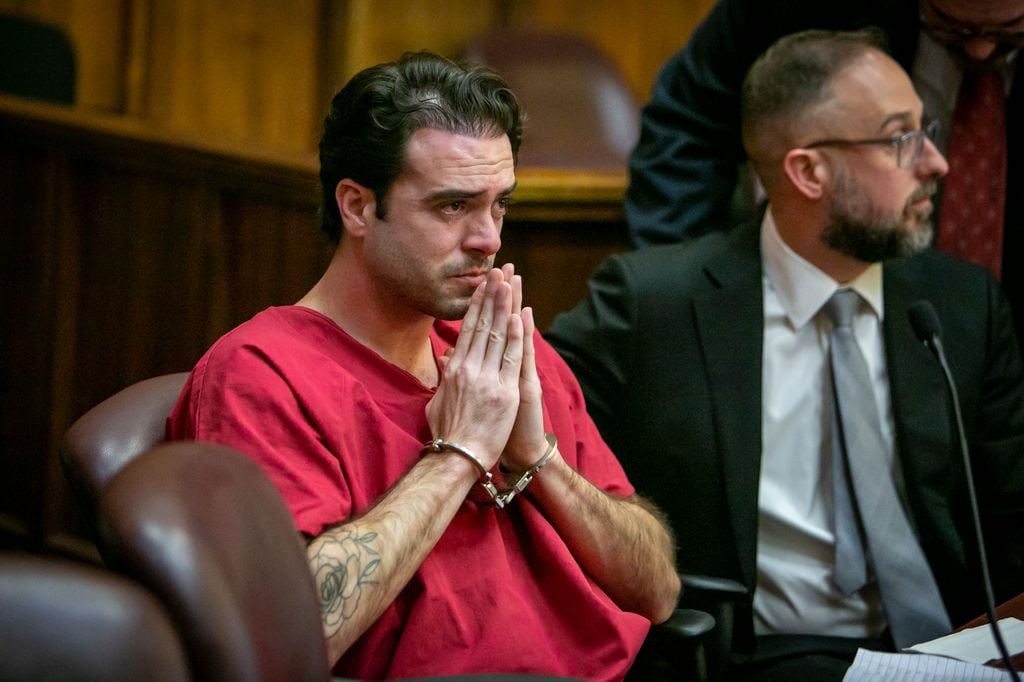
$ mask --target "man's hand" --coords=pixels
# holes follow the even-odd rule
[[[675,550],[671,532],[655,507],[637,496],[623,498],[610,495],[592,485],[557,454],[531,487],[531,495],[552,521],[581,564],[622,608],[640,613],[655,622],[661,622],[670,616],[678,598],[680,584],[675,569]],[[519,378],[519,405],[514,426],[502,457],[503,465],[514,471],[524,471],[536,463],[546,450],[541,399],[542,391],[536,367],[533,339],[534,323],[531,308],[522,308],[522,283],[509,264],[503,267],[504,278],[512,287],[513,301],[512,310],[521,314],[524,330],[523,356]]]
[[[443,363],[443,375],[436,394],[426,406],[427,419],[434,437],[461,444],[476,454],[487,469],[493,467],[505,447],[515,419],[520,400],[520,377],[524,345],[524,325],[519,311],[513,312],[513,289],[501,270],[492,269],[473,295],[454,348]]]
[[[547,447],[544,432],[542,401],[542,389],[537,372],[533,339],[535,326],[531,307],[522,308],[523,295],[522,277],[514,274],[514,265],[508,263],[502,267],[503,276],[510,285],[512,293],[512,310],[514,314],[519,314],[522,320],[524,338],[521,368],[519,376],[519,403],[515,422],[502,458],[503,464],[512,471],[521,472],[531,467],[544,453]]]

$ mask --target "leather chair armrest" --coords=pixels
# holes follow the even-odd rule
[[[723,680],[728,678],[733,656],[733,636],[738,602],[746,601],[749,591],[743,584],[731,579],[696,574],[682,575],[683,593],[680,600],[682,606],[701,610],[709,614],[716,623],[714,630],[704,638],[704,652],[706,660],[707,680]]]
[[[694,609],[676,609],[668,620],[652,627],[652,631],[657,631],[667,637],[671,637],[677,641],[681,641],[686,639],[702,637],[713,630],[716,624],[715,620],[709,613]]]
[[[654,682],[674,680],[698,680],[702,682],[708,680],[704,649],[705,639],[714,631],[715,621],[708,613],[693,609],[676,609],[666,622],[653,625],[635,662],[627,676],[627,680]]]

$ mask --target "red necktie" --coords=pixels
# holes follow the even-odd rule
[[[960,89],[951,127],[948,152],[949,172],[946,179],[937,242],[940,249],[964,259],[990,268],[998,278],[1001,274],[1006,182],[1006,107],[1002,77],[996,70],[965,73]]]

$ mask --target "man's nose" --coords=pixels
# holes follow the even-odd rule
[[[496,217],[489,211],[484,211],[474,223],[472,231],[465,240],[465,248],[479,252],[486,256],[492,256],[499,251],[501,245],[500,234],[503,221],[501,217]]]
[[[988,38],[982,37],[973,37],[963,44],[963,52],[966,57],[972,61],[977,62],[983,62],[992,56],[998,46],[998,43]]]
[[[936,179],[945,176],[949,169],[948,163],[944,156],[938,149],[932,140],[926,137],[921,152],[921,156],[915,169],[918,175],[923,177]]]

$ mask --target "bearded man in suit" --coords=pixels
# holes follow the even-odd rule
[[[753,65],[743,85],[743,143],[768,196],[767,208],[756,222],[680,244],[652,247],[610,258],[591,279],[589,298],[556,319],[546,337],[570,364],[584,389],[589,412],[641,491],[660,505],[678,532],[681,571],[731,578],[748,588],[734,631],[742,679],[840,680],[858,647],[897,648],[939,635],[984,610],[964,470],[942,370],[912,329],[907,310],[917,301],[930,301],[943,325],[946,350],[958,388],[996,576],[999,597],[1018,593],[1024,573],[1020,528],[1024,519],[1024,375],[1009,307],[991,272],[930,249],[932,196],[949,167],[929,135],[922,104],[907,74],[871,34],[810,31],[781,38]],[[832,322],[832,299],[853,300],[852,330],[864,372],[875,464],[867,473],[874,488],[891,490],[888,516],[904,528],[903,541],[879,541],[858,487],[849,436],[864,425],[847,423],[832,338],[845,323]],[[846,495],[857,503],[864,581],[850,589],[839,574],[852,563],[836,559]],[[901,589],[891,589],[883,549],[896,546],[916,552],[921,573],[910,586],[929,586],[922,596],[898,605]]]

